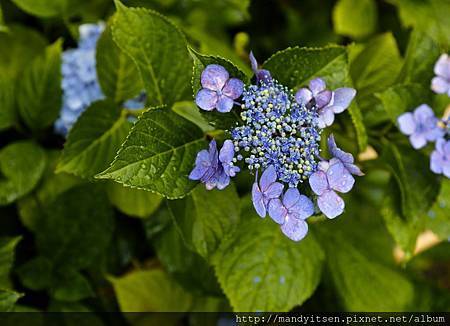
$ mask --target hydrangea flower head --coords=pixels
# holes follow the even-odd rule
[[[277,175],[276,170],[273,166],[269,166],[263,173],[258,183],[258,180],[256,180],[252,188],[252,198],[253,204],[258,215],[264,218],[267,214],[268,206],[271,199],[278,198],[281,194],[284,188],[283,184],[277,182]]]
[[[434,173],[438,174],[442,174],[449,178],[450,178],[450,140],[446,140],[443,138],[437,140],[435,149],[431,155],[430,168]]]
[[[439,58],[434,67],[434,71],[436,75],[432,80],[431,89],[435,92],[439,94],[446,94],[450,97],[450,57],[446,54],[442,54]]]
[[[215,108],[220,112],[230,112],[234,104],[234,100],[241,96],[243,89],[243,82],[236,78],[230,78],[228,71],[222,66],[215,64],[211,64],[205,68],[201,75],[201,83],[203,88],[197,93],[196,99],[196,103],[202,110],[210,111]]]
[[[409,112],[400,115],[397,120],[398,122],[400,131],[404,134],[409,136],[410,142],[415,149],[419,149],[425,146],[428,141],[435,141],[443,136],[445,132],[438,124],[439,120],[434,114],[433,110],[427,104],[423,104],[417,107],[413,113]]]

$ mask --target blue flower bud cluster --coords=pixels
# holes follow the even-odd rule
[[[61,68],[62,76],[62,83],[61,85],[63,93],[62,105],[59,118],[55,121],[54,128],[57,133],[66,137],[69,131],[84,111],[94,102],[105,98],[100,86],[96,70],[96,46],[99,38],[104,29],[104,23],[96,24],[84,24],[79,27],[80,38],[77,48],[64,51],[62,55],[62,64]],[[144,92],[134,99],[129,100],[124,103],[124,108],[135,109],[144,108],[146,97]]]
[[[317,125],[317,110],[307,107],[296,102],[292,91],[286,87],[281,85],[274,79],[259,81],[258,85],[250,85],[245,87],[242,97],[242,107],[241,118],[244,123],[231,130],[232,139],[234,143],[237,161],[244,161],[250,170],[264,169],[269,166],[275,167],[279,180],[285,182],[291,187],[296,187],[298,183],[306,180],[318,168],[316,159],[319,153],[319,147],[321,130]]]

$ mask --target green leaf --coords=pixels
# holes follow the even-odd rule
[[[190,195],[184,202],[177,201],[169,204],[172,214],[186,244],[193,250],[205,258],[210,257],[217,249],[224,237],[232,232],[239,221],[239,198],[237,193],[233,184],[231,184],[223,190],[215,190],[209,191],[202,185],[195,188]]]
[[[365,37],[375,32],[377,25],[378,14],[377,9],[377,3],[373,0],[339,0],[336,4],[333,10],[333,17],[334,29],[337,34],[348,36],[356,39]]]
[[[359,98],[381,91],[395,82],[402,65],[402,60],[395,39],[391,33],[385,33],[371,40],[365,47],[352,61],[350,67],[350,74],[357,89]]]
[[[23,295],[17,292],[9,290],[0,290],[0,312],[10,312],[14,310],[14,306],[17,300],[23,296]]]
[[[408,311],[408,307],[414,297],[414,289],[413,285],[407,278],[394,268],[383,264],[372,257],[365,250],[362,245],[349,241],[349,237],[354,230],[353,228],[348,235],[346,232],[341,232],[333,225],[327,230],[320,228],[320,235],[321,242],[326,250],[327,273],[330,277],[338,294],[348,311]]]
[[[0,238],[0,288],[3,289],[11,288],[10,276],[10,272],[14,261],[14,252],[16,247],[18,243],[21,239],[21,237],[15,237],[13,238]]]
[[[44,151],[38,146],[33,143],[26,141],[21,141],[9,145],[0,151],[0,205],[6,205],[11,203],[30,192],[38,183],[45,169],[46,163],[46,159]]]
[[[57,300],[73,302],[78,301],[94,295],[93,291],[87,279],[83,275],[78,272],[70,271],[66,271],[64,274],[60,275],[51,290],[52,297]]]
[[[441,189],[438,197],[436,201],[427,213],[427,215],[425,223],[426,227],[431,229],[435,233],[442,239],[446,239],[450,238],[450,216],[448,212],[450,205],[450,179],[443,179],[441,183]]]
[[[189,83],[192,71],[192,61],[189,55],[185,38],[175,25],[158,13],[143,8],[128,8],[116,1],[117,12],[112,28],[114,41],[122,50],[134,60],[140,72],[148,97],[148,103],[153,106],[164,105],[170,106],[177,101],[187,97],[189,90]]]
[[[132,98],[139,94],[143,87],[137,68],[131,58],[118,48],[112,38],[111,26],[108,24],[99,39],[97,45],[96,53],[97,71],[99,83],[104,94],[118,103]]]
[[[358,143],[358,147],[361,152],[365,150],[367,146],[368,142],[368,138],[366,128],[363,121],[363,117],[359,106],[357,102],[353,101],[348,110],[350,116],[356,133]]]
[[[214,273],[212,267],[208,265],[207,261],[186,246],[181,234],[174,222],[175,218],[172,211],[169,207],[168,203],[165,203],[153,218],[145,220],[145,228],[147,237],[151,242],[155,250],[159,260],[167,271],[186,289],[190,292],[201,295],[221,295],[221,290]]]
[[[90,266],[106,249],[111,239],[114,226],[113,213],[105,194],[99,186],[82,185],[70,189],[59,196],[48,207],[46,214],[40,222],[35,231],[37,246],[41,255],[51,260],[57,269],[66,269],[77,270]]]
[[[14,90],[14,86],[9,77],[0,75],[0,131],[8,128],[14,125],[16,120],[15,111]]]
[[[300,305],[311,296],[320,281],[322,264],[324,256],[321,248],[311,233],[299,243],[294,242],[283,235],[278,225],[270,219],[262,219],[256,215],[248,197],[246,201],[250,202],[244,209],[241,217],[241,221],[237,226],[236,231],[225,240],[213,258],[213,263],[220,283],[232,306],[235,311],[288,311],[296,305]]]
[[[322,48],[302,48],[298,47],[290,48],[277,52],[264,63],[263,67],[271,72],[272,76],[282,84],[289,87],[295,91],[300,87],[305,85],[311,78],[320,77],[326,81],[328,88],[332,89],[345,86],[348,80],[347,55],[345,47],[337,46],[329,46]]]
[[[450,2],[447,0],[388,0],[398,7],[400,19],[405,27],[413,27],[424,32],[434,39],[437,42],[448,47],[450,44],[450,21],[448,18],[448,14],[450,11]]]
[[[193,167],[197,153],[207,146],[201,130],[195,125],[169,110],[161,108],[147,110],[135,124],[110,167],[96,177],[110,179],[131,187],[151,191],[172,199],[184,197],[195,187],[196,183],[189,180],[188,176]]]
[[[190,294],[186,292],[165,273],[161,270],[157,269],[151,270],[140,270],[132,272],[122,277],[110,279],[115,291],[121,312],[181,312],[188,311],[192,304],[192,298]]]
[[[202,129],[205,132],[214,130],[214,128],[208,124],[207,120],[204,117],[200,110],[196,105],[194,101],[184,101],[175,103],[171,110],[184,118],[192,122]]]
[[[162,201],[162,197],[156,194],[144,190],[128,188],[120,184],[111,181],[107,186],[107,191],[109,199],[114,206],[122,212],[128,215],[141,218],[147,218],[156,211]]]
[[[3,12],[1,4],[0,5],[0,33],[2,32],[6,32],[8,31],[8,27],[6,26],[4,21]]]
[[[78,1],[74,0],[12,0],[17,6],[29,14],[45,18],[53,17],[58,16],[66,16],[72,13],[74,8]]]
[[[403,113],[409,111],[430,100],[430,95],[429,88],[422,86],[419,84],[398,84],[384,90],[383,92],[377,93],[375,95],[381,102],[384,109],[393,123],[397,124],[397,118]]]
[[[404,63],[398,78],[397,82],[408,83],[419,83],[428,88],[430,87],[432,77],[434,76],[433,68],[439,56],[440,52],[438,44],[431,38],[425,34],[417,30],[413,30],[410,36],[406,51]]]
[[[231,77],[241,79],[245,84],[249,81],[248,77],[236,66],[228,60],[217,56],[203,55],[191,49],[190,52],[194,62],[192,81],[192,87],[194,98],[201,88],[201,75],[206,66],[212,64],[217,64],[223,66],[229,73]],[[222,113],[215,110],[209,111],[199,110],[202,115],[209,123],[211,125],[217,129],[230,129],[236,122],[240,120],[239,108],[234,108],[230,113]]]
[[[409,147],[401,145],[397,146],[392,143],[385,146],[382,156],[382,160],[395,179],[399,187],[401,196],[401,211],[404,217],[412,218],[426,213],[435,201],[439,193],[439,177],[430,171],[429,166],[429,157]]]
[[[115,103],[110,100],[103,100],[92,104],[81,116],[70,131],[60,160],[57,166],[56,173],[65,172],[70,173],[87,178],[91,178],[100,172],[105,170],[113,160],[118,150],[125,139],[130,129],[131,124],[127,119],[125,113]]]
[[[17,269],[17,273],[19,277],[22,284],[26,287],[33,290],[37,291],[46,289],[50,287],[53,280],[53,265],[51,261],[45,257],[39,256],[28,261]]]
[[[58,116],[61,105],[61,73],[60,69],[61,61],[62,41],[58,40],[53,44],[46,48],[45,54],[42,55],[33,60],[25,69],[18,87],[18,105],[22,118],[29,128],[34,130],[46,128],[51,125]]]

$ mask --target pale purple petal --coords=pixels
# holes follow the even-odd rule
[[[227,70],[223,67],[219,65],[215,64],[211,64],[206,67],[203,71],[201,75],[201,83],[203,87],[215,91],[221,91],[229,77]]]
[[[329,187],[326,174],[322,171],[318,171],[314,173],[309,177],[309,183],[313,192],[318,195],[322,195]]]
[[[317,202],[318,206],[321,211],[327,218],[332,219],[343,213],[345,206],[345,204],[341,197],[339,197],[333,190],[328,190],[318,197]]]
[[[340,113],[347,109],[350,105],[352,101],[356,94],[356,90],[352,88],[338,88],[333,92],[333,96],[332,105],[334,113]]]
[[[326,89],[326,84],[324,80],[320,78],[314,78],[316,79],[312,79],[309,83],[309,88],[313,94],[314,96],[323,91]]]
[[[427,104],[423,104],[418,107],[415,110],[413,114],[416,121],[426,121],[428,118],[433,117],[435,116],[433,110]]]
[[[225,113],[230,112],[233,107],[234,103],[234,101],[230,98],[226,96],[222,95],[222,97],[221,95],[217,104],[217,110],[220,112]]]
[[[442,94],[448,92],[450,89],[450,82],[447,80],[439,76],[432,78],[431,88],[435,93]]]
[[[408,112],[401,115],[397,118],[397,121],[399,125],[399,128],[402,133],[406,135],[411,135],[415,132],[416,126],[416,122],[415,122],[413,114],[409,112]]]
[[[207,167],[200,165],[196,165],[189,175],[189,179],[192,180],[199,180],[204,176],[208,169]]]
[[[445,139],[440,139],[438,140],[437,141],[435,147],[437,151],[441,153],[443,155],[445,152],[444,147],[446,144],[446,143]]]
[[[250,51],[249,57],[251,64],[252,69],[255,74],[255,76],[258,70],[258,64],[256,59],[252,51]]]
[[[443,77],[448,80],[450,80],[450,57],[446,54],[442,54],[437,61],[434,67],[434,71],[436,75]]]
[[[300,197],[300,193],[298,189],[296,188],[289,188],[285,193],[283,196],[283,205],[288,209],[292,207],[299,201]]]
[[[260,80],[267,82],[271,80],[272,79],[271,75],[269,71],[265,69],[259,69],[256,75],[258,81],[262,81]]]
[[[327,107],[323,108],[319,111],[318,123],[318,127],[322,129],[332,125],[334,121],[334,113],[332,109],[333,108]]]
[[[424,135],[427,140],[432,142],[442,138],[444,137],[445,133],[444,129],[440,128],[437,124],[437,120],[436,122],[436,126],[433,128],[425,132]]]
[[[346,193],[350,191],[353,187],[355,181],[351,174],[347,170],[342,162],[338,161],[330,166],[327,172],[327,177],[330,188],[334,190],[338,191],[342,193]]]
[[[289,214],[294,217],[300,219],[305,219],[311,216],[314,212],[314,205],[310,198],[304,195],[300,195],[298,200],[294,206],[289,209]]]
[[[223,94],[232,99],[236,99],[242,95],[244,87],[244,83],[240,80],[236,78],[230,78],[226,83],[222,91]]]
[[[450,178],[450,161],[448,160],[447,160],[444,165],[443,168],[443,174],[448,178]]]
[[[359,167],[353,164],[349,163],[344,163],[345,167],[351,174],[359,176],[363,176],[364,174],[360,169]]]
[[[230,177],[222,170],[218,176],[217,177],[217,189],[221,190],[228,186],[230,182]]]
[[[444,163],[442,155],[436,150],[432,152],[430,162],[430,167],[431,171],[437,174],[441,174],[443,171],[443,167]]]
[[[287,210],[282,203],[280,199],[277,198],[275,199],[270,200],[268,210],[269,215],[275,222],[279,224],[283,224],[284,223],[287,212]]]
[[[354,161],[353,155],[344,151],[337,147],[334,136],[335,135],[331,134],[330,135],[327,142],[328,144],[328,149],[331,155],[336,158],[340,160],[344,163],[353,163]]]
[[[275,168],[272,164],[271,166],[267,167],[265,171],[263,173],[260,179],[260,182],[259,182],[262,192],[265,192],[271,184],[275,182],[277,179],[277,173]]]
[[[218,97],[216,92],[211,90],[206,89],[202,89],[197,93],[196,100],[196,104],[202,109],[208,111],[210,111],[216,107],[218,101]]]
[[[415,149],[419,149],[425,146],[427,142],[426,139],[423,134],[419,134],[415,133],[409,136],[410,142]]]
[[[298,90],[295,96],[296,102],[302,105],[304,105],[310,102],[312,98],[312,93],[309,89],[305,88],[302,88]]]
[[[332,96],[332,92],[328,90],[324,90],[315,96],[315,101],[316,105],[318,108],[322,108],[329,104],[330,101]]]
[[[266,207],[264,203],[264,199],[262,194],[256,182],[253,184],[252,191],[252,201],[255,209],[258,215],[263,218],[266,216]]]
[[[308,231],[308,227],[307,223],[303,220],[299,219],[297,219],[289,215],[287,215],[285,223],[281,226],[281,229],[284,234],[289,238],[294,241],[299,241],[303,239],[306,235]]]
[[[220,151],[219,158],[219,160],[223,163],[227,163],[231,162],[234,156],[234,145],[232,141],[230,140],[225,140],[223,145]]]
[[[274,182],[276,183],[272,183],[264,192],[264,196],[268,199],[278,198],[281,194],[283,190],[284,186],[284,185],[278,182]]]

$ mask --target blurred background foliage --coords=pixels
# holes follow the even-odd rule
[[[323,266],[321,280],[298,267],[305,277],[318,284],[317,290],[300,306],[293,308],[302,311],[415,311],[450,311],[450,212],[450,187],[446,179],[441,186],[428,169],[427,158],[410,148],[406,138],[399,135],[394,124],[397,115],[424,102],[432,104],[436,112],[443,113],[449,103],[448,98],[430,95],[429,88],[433,65],[440,53],[448,51],[450,43],[450,2],[446,0],[179,0],[123,0],[124,5],[150,8],[167,16],[184,32],[190,44],[200,52],[228,58],[246,73],[250,73],[248,55],[251,48],[261,63],[277,51],[294,46],[322,47],[331,44],[348,45],[350,77],[358,92],[357,102],[364,126],[362,134],[350,127],[350,116],[340,119],[333,130],[344,147],[359,156],[367,176],[359,180],[348,200],[347,212],[336,221],[312,224],[313,233],[301,245],[312,250],[316,242],[322,246],[315,259],[305,262]],[[200,206],[205,191],[197,189],[187,200],[171,202],[151,193],[128,189],[108,181],[95,184],[74,175],[54,172],[65,139],[54,134],[50,123],[56,113],[48,111],[45,103],[22,103],[11,95],[22,91],[19,81],[29,63],[44,53],[47,45],[55,43],[52,52],[47,49],[46,58],[57,57],[61,50],[76,46],[79,24],[107,20],[116,10],[111,0],[0,0],[0,167],[10,165],[25,172],[18,178],[11,177],[13,172],[0,168],[0,310],[12,311],[230,311],[230,295],[234,306],[256,309],[242,302],[237,289],[228,289],[225,296],[212,267],[198,247],[203,245],[189,241],[190,231],[183,228],[187,221],[210,219],[208,208]],[[223,207],[230,221],[248,220],[251,214],[247,207]],[[249,189],[250,175],[241,174],[230,196],[245,196]],[[38,106],[39,117],[16,114],[30,105]],[[175,112],[187,112],[193,103],[181,102],[175,105]],[[30,127],[37,119],[45,127],[35,130]],[[268,221],[258,221],[254,227],[264,229]],[[214,261],[214,268],[226,268],[222,261]],[[48,94],[42,98],[49,102],[55,94]],[[272,293],[269,284],[265,295]]]

